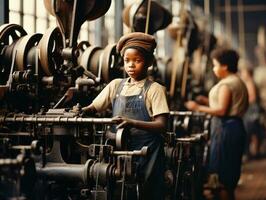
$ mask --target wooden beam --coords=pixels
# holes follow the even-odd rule
[[[266,11],[266,5],[264,4],[257,4],[255,5],[243,5],[243,12],[251,12]],[[231,5],[231,7],[230,11],[225,7],[227,6],[221,6],[217,7],[217,11],[222,12],[238,12],[238,6]]]
[[[238,30],[239,46],[238,44],[239,48],[240,49],[238,49],[241,56],[246,57],[246,53],[245,38],[245,23],[244,19],[243,4],[243,0],[238,0]]]

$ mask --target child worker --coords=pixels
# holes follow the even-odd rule
[[[164,180],[164,165],[163,134],[166,130],[167,119],[169,112],[165,90],[163,86],[158,83],[148,79],[148,67],[152,65],[154,57],[153,53],[156,46],[155,38],[151,35],[140,32],[132,32],[121,37],[117,44],[117,50],[123,58],[125,71],[129,77],[124,79],[114,79],[107,85],[93,101],[90,105],[82,108],[82,112],[89,113],[100,112],[105,110],[111,106],[113,118],[118,124],[116,128],[129,128],[130,139],[129,150],[138,150],[147,145],[149,149],[149,155],[143,158],[136,158],[137,177],[141,177],[140,184],[140,200],[146,200],[150,199],[157,200],[164,200],[163,186]]]
[[[211,120],[211,132],[210,153],[209,170],[210,176],[209,183],[217,182],[217,184],[221,186],[221,190],[219,190],[219,199],[224,200],[235,200],[234,192],[240,177],[242,156],[244,151],[246,132],[243,124],[242,117],[248,107],[248,94],[247,89],[244,83],[237,74],[237,68],[239,56],[235,50],[221,47],[212,51],[211,56],[213,64],[213,71],[219,80],[219,82],[210,90],[208,99],[204,98],[197,98],[198,102],[192,101],[188,101],[185,106],[190,110],[207,113],[213,116]],[[201,105],[198,103],[204,103],[208,105]]]

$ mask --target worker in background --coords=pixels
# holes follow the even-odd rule
[[[263,131],[262,127],[260,123],[260,109],[257,96],[257,91],[256,86],[253,79],[253,71],[251,67],[251,65],[247,60],[241,59],[238,66],[239,75],[246,85],[248,91],[249,99],[249,107],[247,111],[243,117],[245,128],[247,132],[245,152],[245,154],[243,158],[244,161],[255,158],[258,158],[260,153],[260,142],[262,138]]]
[[[255,66],[253,77],[258,93],[258,101],[260,109],[260,124],[261,132],[260,137],[261,135],[260,142],[260,146],[259,148],[260,156],[265,156],[266,154],[266,80],[265,76],[266,70],[266,64],[262,65],[260,65],[256,67]]]
[[[246,132],[243,123],[242,118],[248,107],[248,94],[246,86],[237,74],[237,67],[239,56],[235,50],[223,48],[217,48],[211,52],[211,57],[213,64],[213,70],[219,81],[216,85],[212,87],[209,93],[209,98],[197,98],[198,102],[194,101],[190,101],[186,102],[186,106],[189,110],[207,113],[213,116],[211,120],[211,132],[210,151],[209,170],[210,176],[209,183],[215,183],[215,187],[219,186],[220,188],[218,196],[220,200],[231,200],[235,199],[234,192],[240,177],[242,157],[244,151]],[[199,103],[207,103],[209,104],[202,105]]]

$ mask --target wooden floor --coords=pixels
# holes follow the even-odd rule
[[[248,161],[247,162],[243,164],[243,168],[241,177],[239,183],[239,184],[236,190],[236,200],[266,200],[266,157],[265,159]]]

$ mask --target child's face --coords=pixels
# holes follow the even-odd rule
[[[213,64],[213,71],[217,78],[223,78],[226,71],[227,71],[227,67],[224,65],[222,65],[215,59],[212,60]]]
[[[145,58],[142,53],[137,50],[133,48],[129,48],[125,50],[123,60],[124,58],[124,66],[126,73],[130,76],[133,81],[137,81],[141,80],[147,76],[147,68],[145,65]]]

